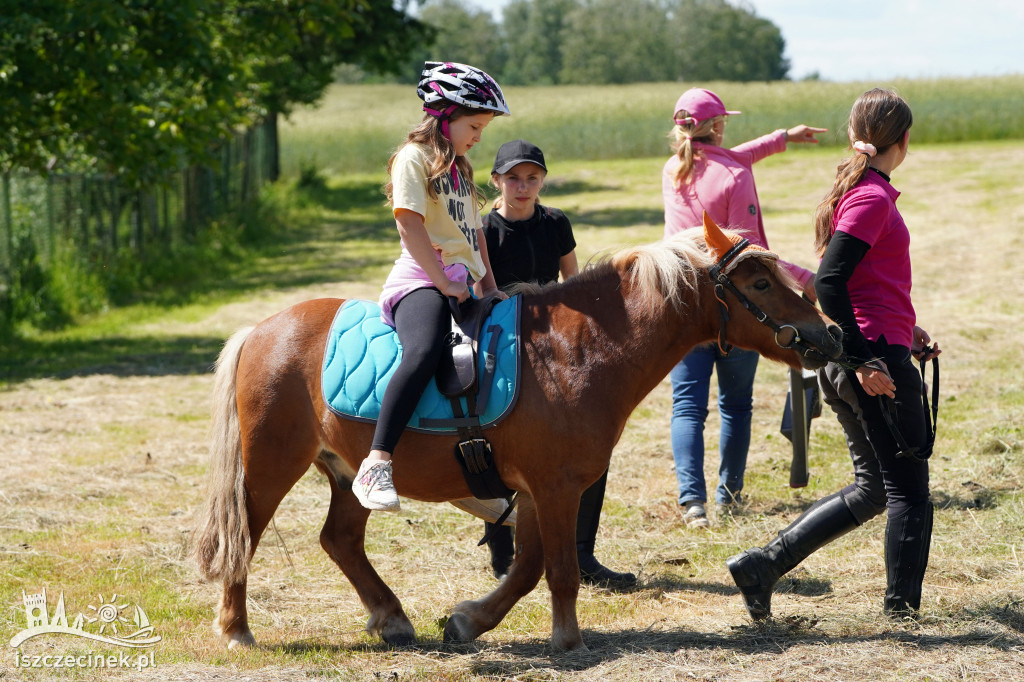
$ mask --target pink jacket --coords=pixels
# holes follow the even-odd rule
[[[702,151],[706,161],[697,157],[689,182],[679,187],[674,185],[679,159],[674,155],[668,159],[663,168],[663,194],[665,210],[665,237],[669,236],[688,228],[701,225],[704,210],[719,226],[739,231],[753,243],[770,249],[765,232],[751,165],[762,159],[786,149],[785,130],[778,130],[730,149],[694,142],[694,151]],[[780,264],[804,287],[813,278],[814,273],[797,265],[780,260]]]

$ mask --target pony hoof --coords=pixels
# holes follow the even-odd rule
[[[383,641],[390,646],[395,647],[405,647],[415,644],[416,640],[415,633],[411,625],[407,622],[395,627],[385,628],[380,634]]]
[[[443,633],[443,642],[448,644],[459,643],[464,643],[472,641],[476,638],[469,635],[469,623],[467,618],[462,614],[455,613],[450,616],[445,625]]]
[[[255,639],[251,631],[247,630],[243,632],[231,635],[228,642],[228,651],[240,647],[245,648],[250,648],[255,646]]]
[[[227,648],[230,650],[239,647],[243,647],[247,648],[255,646],[255,639],[251,631],[247,629],[243,631],[233,633],[229,635],[225,633],[219,622],[219,617],[215,617],[210,625],[216,635],[227,642]]]
[[[581,637],[576,639],[559,641],[553,639],[552,644],[553,648],[559,651],[564,651],[587,652],[589,650],[583,642]]]
[[[399,633],[383,637],[384,642],[390,646],[395,647],[406,647],[414,645],[416,642],[415,636],[407,633]]]

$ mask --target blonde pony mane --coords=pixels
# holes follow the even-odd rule
[[[683,309],[693,297],[699,284],[698,273],[714,264],[713,256],[708,252],[701,229],[695,227],[654,243],[627,248],[613,255],[609,261],[617,270],[627,273],[631,284],[638,289],[645,305],[653,309],[668,305],[676,309]]]
[[[585,265],[577,275],[562,282],[540,285],[529,283],[517,283],[510,293],[541,295],[562,289],[599,281],[612,274],[628,280],[640,293],[643,305],[656,311],[667,304],[677,309],[684,309],[699,285],[698,273],[713,264],[713,258],[707,251],[702,229],[692,228],[657,242],[625,248],[613,254],[596,257]]]
[[[694,227],[683,231],[661,241],[626,248],[588,263],[579,274],[563,282],[541,285],[522,283],[516,285],[512,292],[528,295],[539,295],[565,288],[597,281],[612,273],[627,280],[634,289],[638,291],[643,305],[650,310],[659,311],[666,305],[681,311],[693,302],[703,273],[715,263],[715,258],[707,248],[702,228]],[[784,269],[779,267],[774,254],[767,253],[759,260],[790,288],[797,288],[795,282]],[[733,231],[723,230],[725,234],[732,235]]]

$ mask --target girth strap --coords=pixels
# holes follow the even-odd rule
[[[457,428],[460,440],[454,448],[454,454],[472,494],[479,499],[491,499],[510,496],[514,492],[503,483],[494,464],[493,451],[482,430],[479,412],[486,409],[495,374],[497,348],[502,330],[500,325],[490,325],[487,330],[491,334],[485,357],[484,370],[478,381],[473,382],[473,389],[465,394],[466,406],[464,411],[460,396],[448,396],[454,415],[454,419],[425,419],[420,422],[425,426],[452,426]]]

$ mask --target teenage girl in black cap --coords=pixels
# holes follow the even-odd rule
[[[578,274],[578,266],[571,224],[561,210],[541,205],[538,199],[547,171],[543,154],[538,147],[524,140],[515,140],[502,145],[497,154],[491,177],[493,184],[501,193],[491,212],[483,217],[483,228],[493,275],[498,287],[508,292],[521,283],[544,285]],[[602,565],[593,554],[607,478],[606,473],[582,494],[577,521],[577,552],[582,582],[612,587],[627,587],[636,583],[634,574],[616,572]],[[492,569],[499,579],[507,572],[514,554],[512,533],[509,527],[488,525]]]

